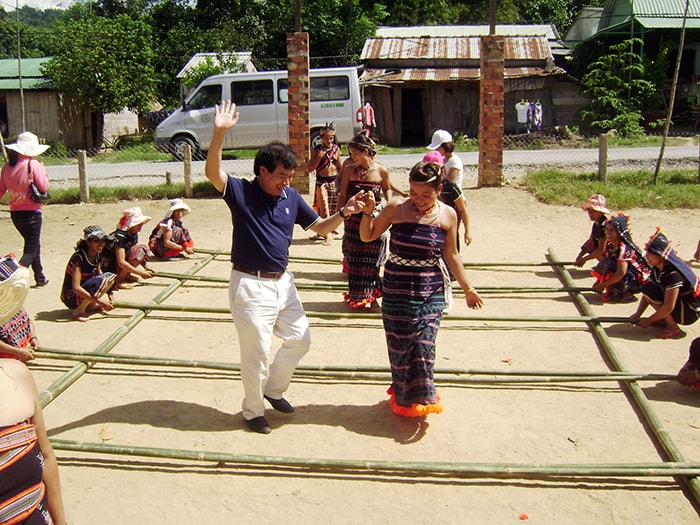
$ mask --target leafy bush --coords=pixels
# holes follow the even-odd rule
[[[589,123],[594,132],[602,133],[615,128],[622,137],[638,137],[645,133],[641,125],[642,109],[648,101],[654,97],[656,87],[648,78],[646,69],[651,67],[650,63],[645,64],[641,56],[634,52],[634,45],[642,45],[641,39],[628,39],[620,44],[611,46],[610,53],[591,63],[581,82],[585,88],[584,92],[592,97],[591,101],[578,112],[583,121]]]

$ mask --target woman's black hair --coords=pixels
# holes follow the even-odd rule
[[[7,148],[6,150],[8,162],[8,165],[12,166],[16,165],[19,159],[20,155],[17,151]]]
[[[427,163],[422,161],[413,166],[409,174],[409,181],[412,182],[424,184],[429,184],[437,190],[442,182],[442,170],[439,164],[430,162]]]
[[[454,152],[455,148],[456,147],[454,142],[452,141],[451,141],[441,144],[441,146],[446,153],[450,153]]]
[[[373,158],[376,154],[376,143],[370,138],[362,134],[358,134],[349,142],[348,146],[362,151],[363,150],[367,151]]]

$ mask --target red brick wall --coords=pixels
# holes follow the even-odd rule
[[[503,182],[503,152],[504,118],[504,37],[490,35],[481,37],[480,68],[480,93],[479,160],[478,187],[501,186]]]
[[[309,77],[309,34],[305,32],[287,34],[289,96],[288,111],[289,126],[288,131],[288,139],[290,147],[294,150],[300,163],[306,162],[310,156],[310,128],[309,105],[310,98]],[[299,192],[308,193],[310,188],[309,175],[305,170],[297,170],[292,184]]]

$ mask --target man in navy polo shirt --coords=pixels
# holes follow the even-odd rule
[[[265,398],[275,410],[285,413],[294,413],[294,408],[283,396],[288,387],[297,364],[310,348],[309,326],[291,274],[286,271],[294,226],[298,224],[324,237],[351,215],[361,211],[363,204],[357,195],[336,213],[322,220],[290,184],[298,162],[294,153],[288,146],[276,141],[259,149],[254,162],[255,179],[251,181],[231,177],[221,167],[222,150],[225,134],[237,124],[239,117],[234,103],[226,101],[216,107],[213,135],[205,166],[205,174],[230,208],[234,227],[231,256],[232,266],[229,288],[230,308],[240,341],[241,378],[244,386],[243,417],[251,430],[267,435],[271,430],[265,416]],[[284,341],[270,364],[270,353],[273,334]]]

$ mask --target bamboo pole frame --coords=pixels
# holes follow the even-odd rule
[[[657,415],[643,391],[636,381],[631,381],[623,386],[631,396],[637,409],[641,412],[652,431],[657,443],[672,462],[683,462],[685,459],[673,441]],[[591,322],[590,326],[596,339],[603,349],[607,357],[618,372],[627,372],[626,366],[616,351],[605,331],[598,322]],[[700,479],[696,477],[687,480],[687,486],[693,497],[696,505],[700,505]],[[573,298],[585,315],[591,316],[593,312],[589,303],[581,294],[576,293]],[[574,282],[565,266],[558,266],[557,270],[565,284],[569,286]],[[555,262],[558,260],[553,250],[548,248],[549,258]]]
[[[610,478],[614,477],[631,478],[647,477],[696,476],[700,473],[700,462],[679,462],[660,464],[647,463],[631,464],[542,464],[472,463],[422,462],[327,459],[238,454],[208,451],[196,451],[134,446],[123,446],[56,439],[51,439],[53,448],[58,450],[169,459],[212,462],[241,467],[252,466],[276,468],[303,469],[307,471],[353,474],[374,473],[392,476],[467,477],[516,479],[540,479],[544,477],[562,478],[593,477]]]
[[[479,294],[504,293],[560,293],[574,291],[590,291],[590,288],[580,287],[528,287],[506,286],[495,286],[491,287],[479,287]],[[221,283],[228,284],[229,279],[225,277],[207,276],[194,275],[190,276],[180,273],[156,271],[153,276],[169,279],[177,279],[186,281],[190,280],[195,281]],[[343,282],[317,283],[294,282],[297,290],[314,291],[337,291],[341,292],[347,290],[347,284]],[[452,290],[455,295],[463,295],[463,291],[457,287]]]
[[[76,365],[53,383],[45,390],[39,394],[39,400],[43,409],[46,406],[80,378],[85,373],[93,366],[89,363],[81,362]],[[95,353],[100,354],[106,354],[113,348],[136,326],[146,317],[146,312],[140,311],[133,314],[131,318],[105,340],[95,349]],[[160,302],[165,300],[177,290],[183,284],[180,282],[175,282],[159,293],[153,301]],[[214,259],[214,255],[208,257],[188,270],[193,273],[199,270]]]
[[[586,316],[550,316],[546,317],[526,316],[466,316],[448,315],[443,317],[443,321],[481,322],[487,321],[518,322],[529,323],[533,322],[560,323],[585,323],[589,322],[606,323],[632,323],[628,317],[611,317],[590,315]],[[149,303],[142,303],[122,301],[115,301],[114,306],[118,308],[143,310],[148,311],[162,311],[175,312],[221,314],[230,314],[230,309],[223,307],[218,307],[191,305],[172,305]],[[330,312],[306,311],[307,317],[329,320],[352,319],[366,319],[381,320],[381,313],[367,312]]]
[[[552,262],[531,261],[519,262],[503,261],[501,262],[484,262],[464,263],[464,267],[473,267],[477,268],[484,267],[540,267],[544,266],[549,267],[559,265],[574,265],[574,261],[550,263]],[[334,258],[323,258],[301,257],[289,256],[289,262],[316,264],[342,264],[342,260]],[[195,248],[196,253],[208,254],[218,256],[230,256],[230,252],[223,250],[216,250],[199,248]]]
[[[647,380],[652,381],[675,380],[676,376],[667,374],[618,373],[606,371],[593,371],[589,372],[569,371],[554,372],[548,371],[517,371],[454,369],[438,369],[434,371],[436,382],[467,384],[476,383],[544,383],[610,381],[632,381]],[[153,366],[168,368],[188,368],[240,372],[240,364],[234,363],[199,360],[190,360],[133,356],[118,354],[79,353],[47,348],[42,348],[34,355],[38,358],[96,363]],[[389,379],[391,372],[388,367],[370,366],[347,367],[341,366],[309,366],[299,365],[294,372],[297,377],[320,377]],[[455,378],[440,377],[454,374]]]

